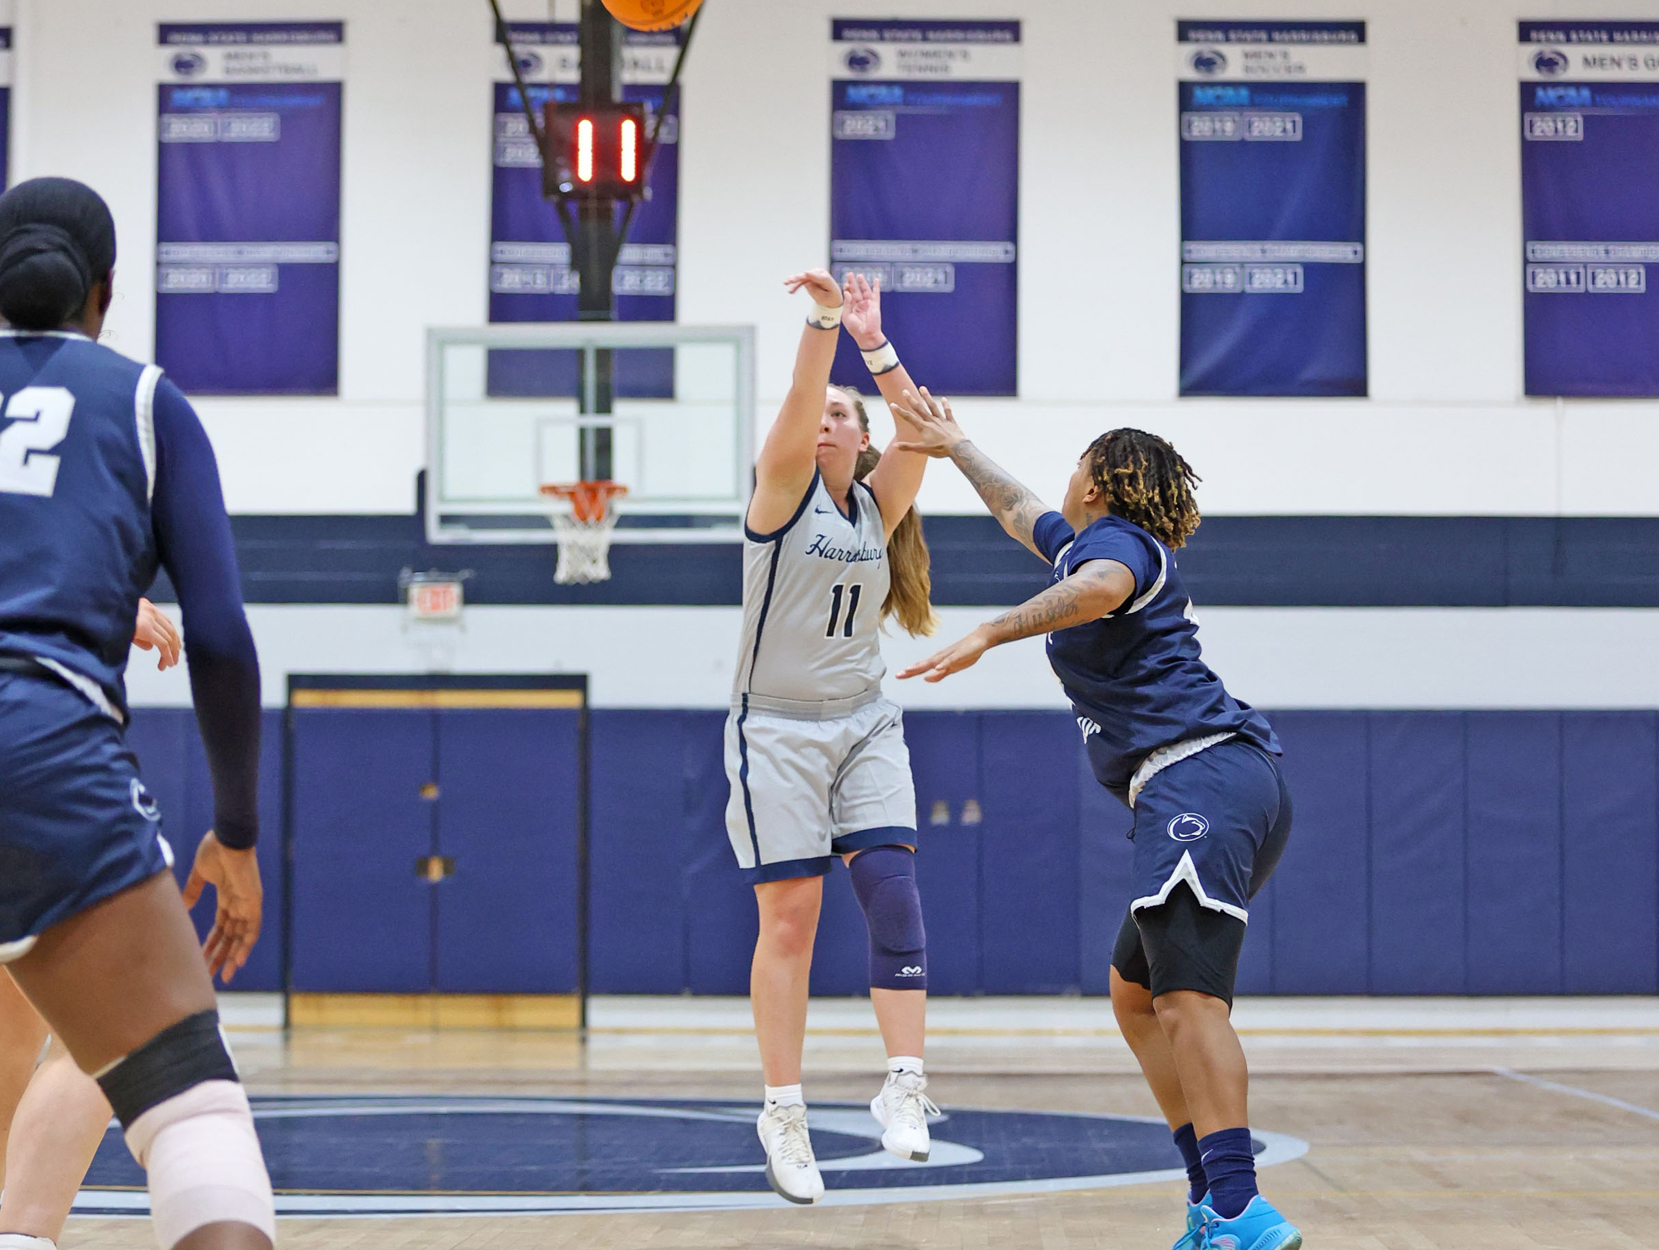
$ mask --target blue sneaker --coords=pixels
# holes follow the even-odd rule
[[[1289,1223],[1274,1207],[1258,1194],[1240,1215],[1232,1219],[1223,1219],[1205,1203],[1199,1207],[1203,1222],[1197,1234],[1196,1245],[1201,1250],[1299,1250],[1303,1243],[1299,1230]]]
[[[1210,1195],[1206,1193],[1197,1204],[1188,1199],[1187,1204],[1186,1230],[1173,1246],[1171,1250],[1197,1250],[1200,1243],[1200,1234],[1205,1222],[1203,1212],[1210,1199]]]

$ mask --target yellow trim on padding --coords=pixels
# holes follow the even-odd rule
[[[551,1030],[574,1030],[580,1026],[580,999],[577,995],[481,994],[392,994],[296,993],[289,996],[289,1022],[295,1026]]]
[[[580,709],[584,702],[582,690],[568,688],[462,689],[324,689],[302,688],[291,692],[291,706],[299,708],[420,709]]]

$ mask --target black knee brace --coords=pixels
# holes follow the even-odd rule
[[[144,1112],[208,1081],[240,1081],[221,1032],[218,1011],[212,1009],[187,1017],[160,1033],[96,1077],[123,1128],[130,1127]]]

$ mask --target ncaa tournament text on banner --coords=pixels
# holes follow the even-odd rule
[[[1179,392],[1184,396],[1364,396],[1367,392],[1365,189],[1366,30],[1364,22],[1283,22],[1210,20],[1177,22],[1181,224],[1181,328]]]
[[[1649,288],[1659,262],[1659,22],[1586,22],[1565,20],[1520,22],[1525,391],[1535,396],[1659,396],[1659,292]]]
[[[155,359],[185,391],[202,394],[337,394],[338,353],[343,22],[159,26],[160,57],[156,317]]]
[[[832,23],[831,264],[838,279],[855,270],[882,285],[883,323],[913,377],[937,392],[1013,396],[1017,389],[1017,267],[1020,23],[1016,21],[906,21],[836,20]],[[837,382],[863,386],[868,376],[852,339],[842,336],[833,375]]]
[[[576,320],[579,277],[554,206],[543,197],[541,157],[529,129],[503,45],[498,44],[493,95],[492,214],[489,273],[489,320],[493,322],[551,322]],[[674,321],[676,314],[676,285],[680,102],[685,94],[682,83],[673,111],[663,118],[657,147],[646,173],[646,198],[635,207],[627,238],[612,274],[616,319],[623,321]],[[562,106],[578,103],[581,54],[577,24],[510,23],[509,32],[533,109],[539,117],[550,98]],[[576,351],[520,351],[489,353],[488,393],[497,396],[576,396],[582,393]],[[652,134],[678,52],[681,30],[623,33],[622,100],[646,105],[645,134]],[[630,398],[670,398],[674,395],[673,349],[634,349],[613,351],[615,395]]]

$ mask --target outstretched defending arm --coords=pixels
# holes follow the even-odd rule
[[[1051,509],[970,442],[955,421],[948,400],[934,399],[924,387],[920,392],[905,390],[894,405],[895,414],[901,413],[912,431],[893,445],[893,450],[951,459],[974,486],[984,502],[1008,534],[1037,555],[1042,556],[1032,537],[1036,520]]]
[[[1081,564],[1072,574],[1017,607],[976,628],[971,634],[898,673],[900,680],[921,675],[930,684],[974,664],[986,650],[1003,643],[1064,629],[1099,619],[1121,606],[1135,591],[1135,576],[1127,566],[1110,559],[1094,559]]]
[[[814,301],[799,346],[791,387],[756,459],[756,486],[745,517],[749,529],[766,535],[787,525],[800,504],[815,471],[816,443],[838,336],[842,306],[842,290],[826,270],[816,269],[790,276],[784,283],[790,294],[805,289]]]
[[[856,342],[878,388],[894,416],[897,437],[882,453],[881,461],[866,479],[880,508],[886,533],[889,538],[914,502],[925,472],[927,457],[901,449],[900,442],[919,433],[906,412],[898,405],[903,392],[915,390],[913,381],[883,331],[881,318],[880,285],[868,282],[862,274],[849,273],[844,289],[845,326]]]

